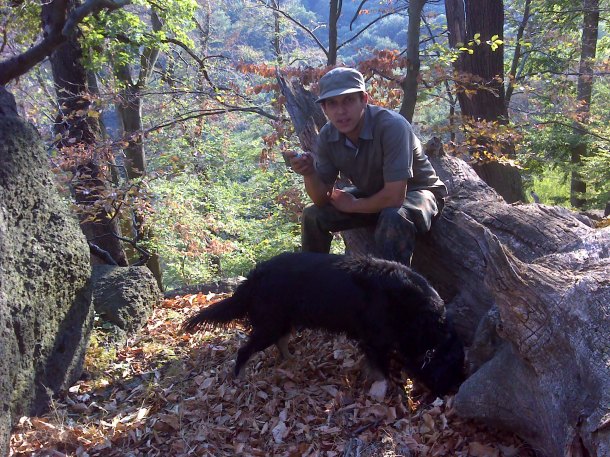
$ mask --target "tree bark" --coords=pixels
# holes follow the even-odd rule
[[[531,15],[531,0],[525,0],[523,16],[522,20],[519,25],[515,39],[515,49],[509,72],[509,83],[507,86],[505,94],[505,103],[507,110],[510,105],[510,100],[513,93],[517,75],[517,71],[522,55],[521,50],[522,46],[521,42],[528,22]]]
[[[121,82],[123,89],[120,94],[120,101],[117,108],[121,121],[123,137],[128,145],[124,148],[125,158],[125,168],[128,179],[132,180],[146,176],[146,158],[143,140],[142,105],[142,92],[149,80],[159,54],[159,47],[145,47],[140,57],[141,65],[136,79],[132,78],[132,67],[128,65],[119,66],[114,70],[117,77]],[[152,252],[145,263],[153,273],[161,290],[163,290],[162,275],[159,256],[156,252]],[[136,214],[134,218],[134,229],[137,234],[137,240],[152,239],[154,236],[151,230],[145,228],[143,220]],[[163,24],[153,7],[150,13],[152,29],[156,32],[160,31]]]
[[[409,20],[407,33],[408,37],[407,52],[408,66],[406,76],[401,84],[404,93],[403,100],[400,110],[400,114],[410,122],[412,122],[418,94],[418,82],[420,67],[419,51],[421,14],[426,0],[410,0],[408,10]]]
[[[478,420],[519,434],[544,456],[610,456],[610,321],[610,253],[607,248],[610,241],[610,228],[596,229],[582,222],[584,218],[563,208],[540,205],[508,205],[462,161],[453,157],[443,156],[431,159],[437,171],[448,187],[450,196],[441,218],[436,221],[430,234],[419,241],[414,254],[413,266],[433,282],[445,300],[451,317],[468,348],[467,358],[471,374],[456,396],[456,409],[460,415]]]
[[[142,136],[143,132],[142,115],[142,97],[140,88],[134,85],[130,85],[120,92],[120,103],[116,106],[121,122],[123,138],[127,144],[123,149],[125,156],[124,164],[126,175],[130,180],[142,177],[146,174],[146,160]]]
[[[282,66],[283,60],[281,45],[281,28],[280,15],[278,11],[280,8],[280,0],[272,0],[273,9],[274,27],[274,32],[272,42],[273,51],[275,55],[276,59],[275,59],[278,66]]]
[[[480,34],[481,45],[471,46],[472,53],[462,51],[454,64],[458,98],[464,123],[476,122],[480,120],[504,124],[508,123],[508,112],[504,100],[504,95],[503,43],[494,50],[486,42],[494,36],[503,41],[504,11],[502,0],[445,0],[450,46],[455,48],[460,44],[464,44],[474,40],[476,34]],[[525,200],[521,178],[518,170],[511,166],[495,162],[484,161],[474,166],[477,173],[510,203]],[[490,138],[480,137],[476,140],[483,149],[490,149],[485,146],[494,142]],[[506,155],[513,155],[511,150],[505,150]]]
[[[328,54],[327,65],[332,66],[337,64],[338,28],[338,22],[341,12],[342,0],[330,0],[329,5],[329,37]]]
[[[584,196],[586,189],[586,183],[579,170],[581,163],[581,158],[586,155],[587,150],[586,137],[582,133],[582,126],[586,125],[589,120],[593,81],[593,68],[592,64],[595,58],[597,42],[599,19],[599,0],[583,0],[583,28],[581,42],[581,51],[577,89],[577,119],[575,123],[575,130],[578,134],[578,139],[571,151],[571,161],[573,168],[571,176],[570,197],[570,202],[573,207],[582,208],[586,203]]]
[[[302,150],[311,152],[315,155],[317,152],[317,145],[316,140],[318,132],[326,124],[326,118],[319,104],[315,103],[315,96],[309,91],[304,88],[297,80],[287,81],[285,77],[278,70],[277,78],[280,89],[286,100],[285,105],[295,128],[295,132],[299,138]]]
[[[92,106],[87,73],[82,63],[82,51],[77,35],[72,35],[50,55],[50,59],[58,105],[60,109],[54,128],[55,133],[62,134],[62,139],[56,143],[58,148],[81,147],[87,152],[84,160],[79,160],[73,171],[73,194],[76,201],[83,211],[79,216],[81,229],[89,242],[109,255],[117,265],[127,266],[127,259],[119,239],[120,231],[117,218],[106,210],[105,205],[99,204],[110,192],[108,183],[110,182],[109,172],[103,164],[107,162],[95,148],[101,136],[101,127],[97,118],[89,113]],[[55,8],[51,3],[42,7],[42,19],[51,17]],[[91,259],[102,259],[96,256]]]
[[[463,116],[492,121],[502,119],[507,119],[508,115],[504,104],[503,69],[503,44],[494,50],[485,42],[495,35],[503,39],[504,14],[503,0],[486,1],[482,0],[466,0],[465,4],[460,0],[446,0],[448,25],[456,28],[449,31],[453,43],[466,43],[474,38],[475,34],[479,33],[482,44],[473,47],[474,53],[462,52],[455,65],[456,70],[460,75],[459,80],[463,82],[464,89],[473,91],[458,90],[458,97]],[[463,80],[467,76],[472,82]]]

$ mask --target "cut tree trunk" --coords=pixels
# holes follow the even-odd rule
[[[304,88],[300,82],[295,79],[289,81],[278,70],[277,78],[280,89],[286,100],[284,105],[290,116],[300,143],[302,149],[317,154],[317,149],[316,138],[319,131],[327,121],[325,116],[319,104],[315,103],[316,98],[311,92]]]

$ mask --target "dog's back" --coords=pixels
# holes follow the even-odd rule
[[[185,323],[185,329],[190,330],[203,323],[216,323],[212,316],[219,316],[239,318],[246,318],[252,329],[248,342],[239,349],[235,370],[238,375],[252,354],[284,339],[293,328],[323,329],[332,333],[343,333],[359,342],[360,346],[374,366],[387,376],[390,353],[397,350],[415,367],[425,355],[446,340],[448,332],[443,302],[423,277],[404,265],[379,259],[312,253],[284,253],[258,265],[236,290],[233,296],[199,312]]]
[[[362,324],[362,320],[353,310],[365,310],[367,306],[367,295],[355,281],[351,272],[345,268],[345,256],[313,253],[286,253],[275,257],[257,267],[247,279],[255,284],[250,290],[252,294],[248,312],[249,320],[253,327],[266,326],[271,322],[280,323],[288,330],[292,327],[324,329],[336,333],[344,332],[350,334],[358,331]]]

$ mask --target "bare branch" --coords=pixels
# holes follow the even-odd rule
[[[386,13],[378,17],[369,23],[360,30],[350,38],[345,41],[337,46],[337,50],[344,46],[355,40],[356,38],[373,25],[379,21],[387,17],[402,11],[406,10],[406,5],[401,7],[394,10]]]
[[[266,7],[282,15],[303,30],[309,35],[310,35],[315,42],[328,58],[329,52],[321,42],[310,29],[294,18],[286,12],[272,5],[267,4],[264,0],[259,0],[257,1]]]
[[[226,108],[220,108],[201,110],[196,110],[186,113],[175,119],[149,128],[144,131],[145,134],[173,125],[206,116],[219,115],[225,114],[231,112],[241,112],[257,114],[275,121],[281,120],[281,118],[265,111],[259,107],[228,107]]]
[[[360,4],[358,6],[351,21],[350,22],[350,31],[352,30],[352,26],[359,16],[359,14],[361,10],[364,5],[368,0],[362,0]]]
[[[185,51],[190,55],[192,59],[196,61],[204,77],[211,87],[215,90],[229,90],[225,87],[218,87],[212,82],[210,77],[207,71],[205,61],[210,58],[217,57],[226,58],[225,56],[219,55],[211,56],[207,56],[202,58],[197,55],[191,48],[181,41],[174,38],[167,38],[161,42],[167,43],[171,43],[177,45]]]
[[[455,107],[457,100],[453,95],[449,83],[449,82],[446,78],[444,81],[445,89],[451,108]],[[428,31],[430,38],[434,44],[437,44],[436,36],[433,34],[432,29],[430,25],[425,16],[422,14],[421,18]],[[440,57],[440,52],[437,51],[435,57]]]
[[[103,249],[90,241],[88,241],[89,249],[90,247],[90,252],[106,262],[107,264],[117,266],[119,265],[109,252]]]

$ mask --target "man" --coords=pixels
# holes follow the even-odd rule
[[[319,80],[319,96],[318,101],[329,121],[321,130],[318,137],[318,153],[316,163],[311,153],[287,153],[292,169],[303,176],[306,190],[313,202],[304,209],[302,219],[302,250],[314,252],[329,252],[333,232],[368,226],[375,226],[375,242],[381,257],[410,265],[416,235],[429,231],[432,220],[440,211],[448,190],[436,174],[410,124],[399,113],[369,104],[363,75],[355,69],[341,67],[331,70]],[[341,190],[334,187],[339,173],[355,186]]]

